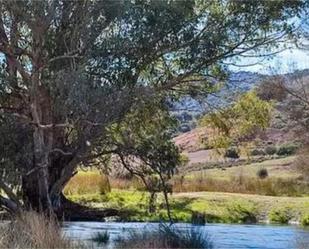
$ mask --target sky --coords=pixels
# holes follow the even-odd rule
[[[244,65],[253,64],[256,62],[260,62],[259,64],[251,66],[241,67],[230,67],[234,71],[248,71],[266,74],[272,74],[272,72],[285,73],[291,72],[296,70],[309,69],[309,51],[302,50],[294,48],[292,49],[285,50],[277,54],[271,58],[266,58],[262,60],[260,59],[250,58],[242,59],[238,64]]]

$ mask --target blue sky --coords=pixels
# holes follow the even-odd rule
[[[309,51],[300,50],[295,48],[291,49],[287,49],[277,54],[271,58],[258,59],[252,58],[248,59],[248,58],[241,59],[241,61],[237,64],[241,64],[245,65],[248,64],[252,64],[256,62],[260,62],[259,64],[251,66],[241,67],[230,67],[234,71],[249,71],[267,74],[269,74],[273,72],[284,73],[290,72],[296,70],[309,69]]]

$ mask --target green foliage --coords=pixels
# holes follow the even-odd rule
[[[233,61],[243,54],[252,52],[269,50],[277,45],[276,40],[291,37],[295,26],[294,17],[304,8],[304,1],[219,1],[160,1],[156,0],[142,1],[39,1],[30,0],[26,1],[1,1],[1,25],[0,52],[2,56],[0,71],[0,126],[2,132],[0,144],[1,178],[15,189],[19,188],[23,178],[23,186],[36,186],[30,189],[23,189],[23,196],[28,200],[39,200],[47,203],[29,203],[37,207],[50,206],[48,195],[60,195],[62,182],[67,182],[77,166],[110,165],[111,154],[115,152],[121,159],[136,158],[143,162],[142,173],[161,180],[161,184],[170,178],[179,162],[179,152],[170,140],[170,126],[164,123],[171,118],[166,109],[168,100],[173,100],[182,95],[203,96],[218,90],[213,78],[222,82],[226,77],[226,68],[222,62],[228,60]],[[248,119],[241,128],[241,133],[245,133],[252,128],[252,118],[246,114]],[[48,170],[41,178],[28,176],[29,171],[35,172],[39,167],[41,171]],[[256,102],[249,111],[263,107]],[[236,104],[234,110],[237,114],[242,107]],[[43,192],[35,187],[45,185]],[[259,115],[254,115],[262,123]],[[44,158],[44,168],[40,163]],[[40,184],[34,181],[45,182]]]
[[[270,222],[275,223],[285,224],[289,222],[290,218],[289,208],[273,208],[269,213],[268,217],[270,221]]]
[[[182,164],[178,148],[171,139],[171,129],[175,123],[173,118],[169,117],[169,112],[160,100],[156,99],[157,101],[146,101],[141,105],[130,111],[123,121],[112,125],[109,130],[110,136],[110,143],[116,148],[114,154],[118,156],[122,167],[133,175],[136,175],[144,184],[147,191],[149,191],[151,198],[149,198],[149,210],[153,209],[156,193],[160,192],[164,193],[168,214],[170,217],[168,199],[168,194],[172,191],[171,186],[168,182],[176,171],[176,167]]]
[[[281,156],[287,156],[295,154],[297,150],[299,147],[299,145],[292,143],[288,143],[281,145],[278,149],[277,154]]]
[[[182,165],[186,165],[189,161],[189,157],[186,155],[182,153],[180,156],[180,164]]]
[[[272,107],[271,103],[260,99],[257,95],[255,91],[251,91],[240,96],[237,102],[236,102],[230,107],[228,107],[220,111],[208,114],[201,119],[200,125],[210,127],[214,132],[213,145],[217,148],[225,148],[232,145],[234,143],[240,143],[249,139],[255,134],[257,130],[267,128],[269,124],[271,116]]]
[[[234,194],[213,192],[200,192],[198,193],[191,193],[187,195],[184,193],[172,196],[170,205],[172,210],[173,219],[178,222],[182,222],[191,223],[192,219],[192,213],[197,212],[205,215],[206,222],[211,223],[242,223],[244,222],[251,223],[267,214],[269,218],[277,215],[273,220],[279,220],[276,210],[282,213],[282,210],[288,210],[288,217],[294,220],[300,221],[300,211],[305,214],[309,212],[309,201],[308,197],[281,197],[266,196],[262,193],[259,195],[247,195],[232,193]],[[156,212],[151,214],[148,211],[148,193],[134,190],[129,191],[113,189],[110,193],[103,195],[96,194],[68,196],[69,199],[76,201],[80,203],[105,208],[117,208],[120,212],[120,220],[125,221],[169,221],[167,213],[164,209],[164,202],[161,195],[158,195],[158,199]],[[267,179],[261,182],[268,181]],[[270,211],[273,214],[269,215]]]
[[[264,150],[260,149],[254,149],[249,153],[253,156],[260,156],[265,155],[265,154]]]
[[[301,218],[301,224],[304,226],[309,226],[309,214],[303,214]]]
[[[239,202],[235,202],[230,204],[229,204],[227,208],[227,212],[225,218],[227,222],[234,223],[256,223],[257,221],[256,214],[256,210],[255,205],[249,202],[237,203]]]

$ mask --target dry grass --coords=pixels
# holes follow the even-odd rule
[[[198,192],[203,191],[254,194],[274,196],[299,196],[308,195],[309,191],[309,183],[300,178],[300,174],[296,171],[295,162],[300,162],[297,164],[307,166],[307,164],[302,163],[293,156],[291,157],[270,160],[259,163],[254,163],[241,166],[237,166],[221,169],[210,169],[199,171],[183,176],[179,175],[175,175],[172,180],[173,188],[173,192]],[[65,195],[70,196],[75,195],[104,194],[111,191],[109,189],[130,190],[136,190],[145,191],[145,185],[135,177],[129,179],[111,178],[101,175],[99,171],[92,170],[87,172],[80,172],[75,176],[71,180],[64,190]],[[261,180],[256,174],[262,169],[267,170],[268,176]]]
[[[126,190],[131,189],[141,190],[145,190],[145,187],[143,183],[138,179],[134,177],[131,179],[123,179],[111,178],[110,181],[111,188],[116,189]]]
[[[138,180],[135,176],[130,179],[110,178],[105,175],[101,174],[98,170],[90,170],[85,172],[81,171],[72,178],[67,185],[64,190],[64,194],[68,196],[69,195],[73,195],[96,194],[105,194],[111,191],[111,188],[127,190],[130,189],[145,190],[145,187],[140,180]]]
[[[255,177],[259,169],[263,168],[267,169],[269,177],[278,178],[296,178],[300,176],[300,174],[293,165],[296,159],[295,155],[289,157],[276,159],[272,159],[261,162],[254,162],[247,164],[236,166],[220,168],[207,169],[189,173],[187,174],[188,178],[194,178],[200,175],[202,172],[213,178],[229,180],[231,176],[236,176],[240,174],[244,176],[251,177]]]
[[[308,195],[309,191],[309,183],[301,179],[301,176],[293,164],[298,161],[295,156],[269,160],[263,162],[225,168],[207,169],[182,176],[175,176],[173,180],[173,192],[197,192],[204,191],[219,192],[240,193],[266,195],[281,196],[297,196]],[[266,170],[268,176],[261,180],[257,175],[261,169]],[[306,165],[303,163],[299,163],[299,165]]]
[[[294,163],[296,169],[300,172],[302,176],[305,180],[309,181],[309,154],[308,156],[309,151],[309,147],[308,145],[303,148],[303,149],[299,151],[298,155]]]
[[[93,194],[98,194],[96,193],[104,194],[108,192],[110,192],[111,186],[110,188],[110,183],[108,177],[102,174],[101,175],[99,171],[89,171],[85,172],[81,171],[72,178],[67,185],[64,190],[64,194],[67,195],[72,195]]]
[[[298,181],[297,179],[289,178],[291,179],[273,178],[260,179],[257,177],[250,177],[240,174],[236,176],[232,176],[228,179],[219,179],[211,177],[206,175],[201,174],[198,177],[185,179],[181,178],[175,178],[173,181],[173,192],[199,192],[203,191],[214,192],[242,193],[249,194],[254,194],[276,196],[298,196],[307,195],[309,190],[309,184],[305,182]]]
[[[41,214],[34,212],[24,212],[9,224],[0,230],[0,248],[67,248],[82,248],[82,246],[78,245],[67,239],[63,235],[59,226],[56,221]]]

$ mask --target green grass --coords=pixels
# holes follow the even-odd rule
[[[286,207],[278,207],[280,208],[275,208],[271,209],[268,215],[269,219],[270,222],[273,223],[285,224],[289,222],[290,218],[290,213],[288,208]]]
[[[301,224],[304,226],[309,226],[309,213],[306,213],[302,215],[301,218]]]
[[[174,220],[180,222],[191,222],[192,213],[197,212],[205,215],[207,222],[232,223],[238,223],[265,222],[268,220],[275,222],[281,222],[273,217],[273,210],[289,209],[288,221],[294,221],[301,222],[302,217],[309,212],[309,197],[277,197],[241,194],[225,193],[199,192],[197,193],[180,193],[172,195],[170,200]],[[72,200],[95,207],[109,208],[110,207],[119,209],[122,213],[121,219],[127,221],[166,221],[168,220],[164,202],[162,196],[159,196],[157,204],[157,212],[154,214],[148,214],[148,194],[144,192],[136,191],[112,190],[111,192],[104,195],[97,194],[75,195],[67,196]]]
[[[193,212],[200,217],[204,217],[207,222],[242,223],[263,222],[267,221],[277,223],[297,222],[308,225],[309,203],[309,185],[299,180],[299,175],[292,166],[295,156],[270,160],[259,163],[254,163],[247,165],[230,167],[224,170],[220,169],[211,169],[189,174],[184,178],[184,182],[180,183],[175,180],[182,180],[179,176],[175,175],[173,189],[174,193],[170,200],[174,220],[181,222],[191,222]],[[155,213],[148,213],[148,202],[149,194],[139,190],[143,189],[136,180],[132,181],[121,182],[116,179],[109,179],[98,177],[98,172],[79,173],[67,187],[64,194],[74,201],[99,208],[115,208],[121,211],[121,219],[127,221],[168,221],[165,203],[161,195],[158,196]],[[267,169],[269,176],[265,179],[259,179],[255,173],[262,168]],[[111,192],[105,187],[107,180],[113,188]]]

